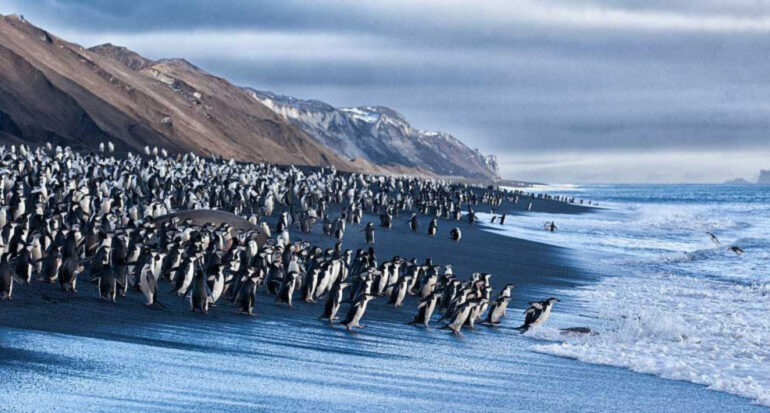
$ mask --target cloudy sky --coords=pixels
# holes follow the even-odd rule
[[[440,0],[318,1],[159,0],[143,1],[100,0],[3,0],[0,13],[17,13],[66,39],[90,46],[105,42],[124,45],[152,58],[181,57],[236,83],[283,94],[324,100],[337,106],[376,104],[390,106],[405,115],[415,127],[446,131],[486,153],[497,153],[505,177],[552,182],[717,182],[736,177],[755,178],[760,168],[770,169],[770,1],[760,0]]]

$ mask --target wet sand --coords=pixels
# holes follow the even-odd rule
[[[385,297],[373,300],[363,321],[368,327],[353,334],[317,319],[323,305],[296,301],[294,310],[273,304],[273,297],[260,294],[254,318],[236,314],[235,308],[223,301],[206,316],[190,312],[180,298],[168,295],[169,285],[161,284],[161,300],[168,309],[145,308],[141,294],[132,292],[116,304],[100,302],[95,286],[80,280],[78,297],[66,298],[56,285],[16,285],[13,301],[0,302],[0,395],[4,401],[1,410],[18,411],[180,411],[185,410],[270,411],[323,410],[346,411],[446,411],[450,410],[517,411],[604,411],[699,411],[750,410],[765,411],[742,398],[709,391],[705,387],[536,353],[527,348],[537,342],[510,329],[521,324],[521,309],[528,301],[547,298],[553,289],[590,284],[597,276],[568,267],[563,249],[488,233],[463,222],[440,220],[437,238],[427,237],[428,218],[421,218],[420,232],[414,235],[405,223],[410,216],[401,214],[390,231],[377,228],[375,245],[380,262],[395,255],[422,260],[429,255],[438,264],[452,263],[455,273],[465,278],[473,271],[491,272],[496,290],[507,281],[518,284],[508,316],[498,328],[477,327],[458,336],[437,328],[425,329],[405,325],[413,316],[417,306],[413,297],[399,310],[385,306]],[[566,303],[557,307],[549,323],[567,327],[582,303]],[[534,207],[554,213],[583,213],[586,208],[536,200]],[[349,225],[343,247],[364,248],[362,226]],[[292,233],[292,240],[303,239],[322,246],[333,246],[333,240],[318,234],[318,225],[315,234]],[[448,232],[455,225],[464,233],[460,244],[449,239]],[[523,206],[505,204],[502,211],[513,212]],[[363,222],[380,222],[375,216],[365,216]]]

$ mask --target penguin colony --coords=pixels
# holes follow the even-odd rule
[[[474,273],[466,281],[454,275],[451,265],[435,265],[429,257],[422,262],[397,256],[379,263],[374,253],[375,225],[367,222],[362,231],[369,249],[342,250],[342,240],[348,225],[360,225],[364,211],[380,216],[380,227],[390,228],[402,213],[410,217],[406,223],[414,232],[419,230],[418,214],[433,217],[426,231],[433,238],[439,233],[437,218],[461,220],[463,208],[470,223],[476,222],[475,207],[486,205],[494,210],[505,198],[517,203],[520,197],[552,199],[575,203],[574,199],[527,194],[432,180],[337,173],[332,167],[305,173],[297,168],[209,159],[190,154],[171,156],[162,149],[145,147],[145,155],[128,153],[118,159],[113,144],[100,144],[99,153],[79,153],[63,147],[0,146],[0,299],[12,299],[14,282],[24,284],[35,282],[56,284],[69,296],[77,295],[80,281],[93,282],[102,300],[115,303],[128,294],[142,294],[147,306],[165,307],[158,293],[159,283],[169,283],[174,299],[186,299],[191,310],[205,314],[214,307],[230,302],[240,313],[253,315],[258,295],[271,295],[278,304],[292,307],[296,299],[323,305],[320,318],[333,322],[339,320],[346,329],[360,328],[369,302],[377,298],[398,309],[409,295],[419,298],[417,313],[410,323],[427,327],[435,316],[455,333],[478,322],[495,326],[504,317],[512,297],[513,284],[504,285],[494,297],[490,274]],[[203,225],[190,218],[163,218],[169,213],[188,211],[220,210],[245,218],[251,227],[239,229],[227,223]],[[335,248],[323,249],[304,242],[291,242],[290,229],[309,234],[320,220],[322,233],[336,240]],[[522,331],[543,323],[550,314],[554,299],[529,304]],[[461,231],[456,226],[449,231],[449,238],[460,243]],[[272,229],[262,218],[277,215],[277,223]]]

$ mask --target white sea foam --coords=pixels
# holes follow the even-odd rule
[[[770,258],[770,213],[764,202],[645,202],[611,203],[612,209],[584,215],[564,215],[536,213],[509,217],[504,226],[489,224],[490,214],[478,214],[486,230],[574,249],[577,265],[587,257],[602,257],[591,261],[607,277],[598,283],[584,288],[555,292],[558,296],[584,303],[585,323],[599,334],[589,336],[564,336],[552,325],[558,325],[558,315],[553,324],[527,334],[553,342],[534,346],[535,351],[573,358],[586,362],[624,367],[639,372],[706,385],[711,389],[743,396],[770,407],[770,269],[766,266]],[[545,221],[554,221],[560,230],[552,234],[542,229]],[[737,244],[747,252],[740,257],[726,248]],[[715,232],[722,242],[719,246],[713,245],[706,232]]]

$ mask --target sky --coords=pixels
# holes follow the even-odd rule
[[[415,128],[449,132],[470,146],[497,155],[503,177],[542,182],[575,183],[598,182],[718,182],[739,177],[755,180],[760,169],[770,169],[770,0],[449,0],[307,1],[169,0],[133,1],[114,0],[2,0],[0,14],[23,13],[28,20],[68,40],[88,46],[109,42],[125,46],[151,58],[182,57],[237,84],[302,98],[320,99],[336,106],[383,105],[401,112]]]

